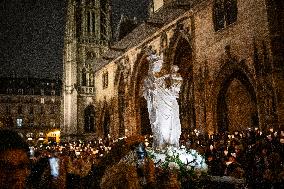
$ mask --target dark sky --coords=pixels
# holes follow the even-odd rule
[[[65,18],[66,6],[65,0],[0,0],[0,76],[11,76],[13,72],[19,77],[24,77],[29,75],[33,77],[50,78],[62,78],[63,67],[62,63],[63,53],[63,37],[65,26]],[[123,13],[131,17],[136,16],[138,20],[142,20],[146,18],[147,2],[150,0],[113,0],[112,14],[114,23],[118,22],[119,16]]]

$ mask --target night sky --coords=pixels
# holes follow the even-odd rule
[[[66,4],[65,0],[0,0],[0,77],[16,75],[18,77],[28,77],[26,76],[44,78],[62,78],[63,72],[63,66],[62,62],[63,56],[64,35],[65,23]],[[113,18],[113,25],[115,27],[122,13],[131,17],[136,16],[140,21],[146,18],[147,6],[147,2],[150,0],[113,0],[112,14]]]

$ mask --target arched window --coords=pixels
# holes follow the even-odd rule
[[[87,32],[90,33],[91,31],[91,12],[89,11],[88,10],[86,15],[87,17]]]
[[[96,19],[95,12],[93,12],[91,13],[92,19],[92,32],[95,33],[96,31]]]
[[[238,13],[237,6],[237,0],[225,0],[224,3],[225,13],[225,17],[226,25],[229,25],[235,22],[236,22],[237,18],[237,11]]]
[[[237,5],[237,0],[216,0],[214,1],[213,10],[213,22],[215,31],[218,31],[235,22],[236,22],[237,18],[237,14],[238,10]]]
[[[87,79],[86,76],[87,78],[86,74],[86,70],[87,69],[83,68],[82,73],[82,86],[86,86],[87,84]]]
[[[89,86],[92,87],[94,86],[94,74],[92,69],[90,69],[89,74]]]
[[[108,72],[106,72],[102,75],[102,79],[103,83],[102,82],[103,86],[103,90],[104,89],[108,87]]]
[[[92,105],[88,105],[90,106],[87,106],[84,112],[84,131],[87,132],[95,132],[95,113],[94,106]]]
[[[213,22],[215,31],[217,31],[223,28],[224,28],[224,22],[225,24],[224,15],[223,0],[216,0],[214,1],[213,10]]]

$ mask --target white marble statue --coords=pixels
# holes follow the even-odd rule
[[[143,95],[147,101],[147,105],[148,109],[151,126],[153,134],[153,147],[157,149],[161,149],[168,145],[178,147],[179,145],[179,140],[181,133],[181,126],[179,116],[179,106],[177,100],[179,93],[182,80],[181,76],[177,72],[179,67],[175,66],[172,66],[170,71],[166,71],[163,65],[163,62],[160,57],[152,54],[148,58],[150,62],[150,66],[148,74],[144,81],[144,88]]]

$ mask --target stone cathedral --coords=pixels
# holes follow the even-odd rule
[[[64,117],[61,130],[63,136],[72,135],[82,135],[88,137],[105,137],[110,136],[115,138],[139,134],[151,134],[146,101],[142,96],[143,82],[149,68],[148,56],[150,52],[161,56],[167,66],[178,65],[183,81],[179,97],[180,117],[183,131],[191,131],[196,129],[203,133],[207,133],[244,130],[250,128],[257,128],[264,130],[271,128],[278,129],[284,127],[284,100],[283,19],[283,1],[271,0],[148,0],[148,18],[134,27],[124,22],[120,22],[120,29],[130,29],[124,36],[114,40],[114,32],[111,24],[112,4],[111,0],[69,0],[67,9],[65,39],[64,47],[63,104],[62,113]]]

